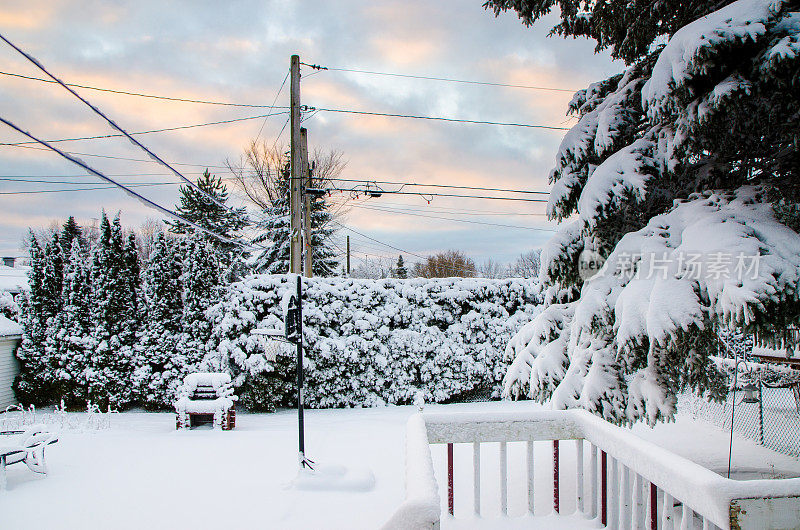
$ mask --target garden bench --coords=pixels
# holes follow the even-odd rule
[[[229,431],[235,427],[235,401],[239,398],[234,395],[230,375],[223,373],[194,373],[187,376],[178,392],[178,398],[175,404],[176,414],[176,429],[188,428],[207,423],[212,423],[214,427]]]
[[[24,462],[31,471],[42,474],[48,473],[45,458],[45,446],[58,442],[58,438],[54,433],[48,432],[44,426],[36,425],[20,430],[0,431],[0,490],[6,490],[6,467],[15,463]]]

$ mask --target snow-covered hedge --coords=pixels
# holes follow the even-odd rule
[[[497,396],[507,365],[502,353],[511,336],[535,314],[539,298],[539,286],[531,280],[448,279],[362,280],[336,278],[304,279],[303,311],[306,345],[306,403],[313,407],[369,406],[412,402],[417,395],[430,402],[443,402],[474,390],[490,389]],[[294,404],[294,352],[289,348],[269,359],[264,350],[264,337],[252,333],[253,328],[283,328],[281,303],[288,291],[295,292],[294,275],[255,275],[232,285],[224,299],[206,312],[213,325],[212,351],[204,361],[205,368],[232,373],[246,407],[261,409]]]

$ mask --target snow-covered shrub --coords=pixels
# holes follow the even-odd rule
[[[543,250],[541,275],[547,307],[508,344],[508,353],[516,356],[504,382],[506,396],[527,395],[561,408],[583,407],[615,422],[671,419],[678,391],[693,390],[719,399],[725,391],[724,375],[710,357],[717,353],[717,331],[724,327],[758,333],[766,341],[800,318],[800,236],[796,231],[800,199],[800,99],[797,87],[800,68],[800,10],[796,1],[768,0],[601,2],[563,1],[555,34],[590,37],[627,63],[626,71],[576,93],[568,109],[579,121],[563,138],[550,179],[553,184],[547,212],[551,218],[567,221]],[[544,1],[488,0],[494,11],[514,9],[527,24],[545,16],[557,3]],[[596,276],[582,274],[581,266],[588,255],[606,263]]]
[[[4,291],[0,291],[0,314],[9,319],[16,322],[19,318],[20,309],[14,297],[11,293]]]
[[[306,403],[313,407],[342,407],[408,403],[419,393],[429,402],[443,402],[475,389],[489,389],[497,394],[506,366],[502,352],[511,335],[534,315],[539,299],[538,284],[529,280],[447,279],[365,280],[334,278],[304,279],[303,314],[306,348]],[[281,302],[286,294],[295,290],[294,276],[282,275],[255,275],[232,285],[224,299],[206,312],[213,325],[213,342],[217,348],[203,360],[207,369],[231,372],[244,404],[249,408],[270,409],[279,405],[292,405],[294,398],[294,349],[287,348],[273,360],[265,357],[263,337],[252,333],[253,328],[283,329]]]

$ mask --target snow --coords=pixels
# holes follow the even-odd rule
[[[8,337],[21,336],[22,333],[22,329],[20,325],[13,321],[0,314],[0,337]]]
[[[674,34],[659,55],[650,78],[645,84],[642,90],[643,105],[652,117],[657,116],[665,106],[671,94],[686,84],[695,75],[701,73],[708,60],[707,53],[714,53],[721,43],[734,41],[755,40],[767,33],[767,25],[784,4],[783,0],[738,0],[683,27]]]
[[[371,491],[375,485],[375,478],[373,473],[369,468],[361,466],[347,466],[315,462],[312,469],[304,468],[299,471],[297,476],[291,484],[293,488],[300,490],[315,491],[350,491],[361,492]]]
[[[175,431],[174,414],[130,412],[113,416],[110,429],[81,431],[66,429],[59,434],[60,442],[47,448],[49,476],[38,476],[16,465],[8,468],[8,491],[0,496],[0,512],[4,528],[110,528],[238,528],[327,529],[378,528],[388,521],[404,501],[406,423],[419,409],[414,406],[363,409],[306,411],[306,443],[308,456],[322,463],[337,462],[353,470],[359,465],[372,470],[376,483],[371,491],[309,491],[289,487],[297,475],[296,413],[290,410],[271,414],[238,414],[236,429],[226,432],[203,429]],[[640,424],[632,430],[635,434],[719,472],[727,462],[727,433],[679,414],[676,423],[658,425],[654,430]],[[734,469],[776,471],[791,476],[800,476],[800,463],[739,438],[735,439]],[[442,528],[471,526],[471,447],[456,446],[456,519],[443,518]],[[510,516],[520,516],[524,507],[523,466],[524,448],[509,443]],[[523,412],[540,408],[529,402],[490,402],[452,405],[426,405],[425,412]],[[485,473],[484,524],[490,526],[499,512],[491,485],[497,484],[496,444],[485,444],[483,463]],[[550,510],[549,442],[537,443],[536,455],[541,471],[537,478],[537,512],[546,517]],[[564,476],[562,499],[565,514],[574,509],[573,495],[566,471],[575,460],[569,444],[563,443],[562,452]],[[441,491],[446,491],[445,447],[437,444],[433,448],[433,468]],[[564,520],[542,517],[543,528],[554,528]],[[0,415],[0,429],[6,426],[7,415]]]
[[[4,291],[12,293],[18,293],[22,291],[28,290],[28,267],[9,267],[4,265],[0,265],[0,291]]]
[[[599,272],[583,284],[579,300],[566,305],[555,304],[545,309],[510,342],[506,353],[515,357],[504,381],[505,396],[519,396],[527,386],[529,396],[542,401],[551,395],[557,408],[585,407],[613,421],[646,419],[649,423],[672,416],[675,398],[664,390],[662,371],[669,350],[681,347],[679,342],[685,331],[706,329],[710,320],[729,327],[748,325],[757,313],[778,300],[798,300],[796,286],[800,279],[800,236],[776,220],[762,188],[746,186],[732,192],[705,192],[677,202],[669,212],[653,217],[644,228],[623,236]],[[543,256],[543,275],[549,274],[577,252],[583,242],[568,236],[577,232],[573,222],[544,249]],[[646,368],[634,370],[628,367],[646,360]],[[695,271],[690,267],[693,257],[703,266]],[[647,358],[638,357],[644,345]]]
[[[367,406],[410,403],[419,391],[427,402],[440,402],[473,390],[499,394],[500,384],[507,365],[501,352],[514,333],[536,313],[541,294],[537,281],[532,279],[425,278],[372,280],[317,277],[303,280],[304,358],[308,391],[304,398],[310,407]],[[282,306],[296,290],[295,275],[254,275],[232,285],[223,299],[206,312],[213,328],[212,349],[203,362],[203,369],[231,372],[238,393],[249,407],[251,395],[258,400],[254,405],[262,407],[289,405],[295,400],[289,387],[269,384],[270,379],[292,380],[294,368],[294,353],[290,347],[267,353],[263,336],[253,332],[260,329],[284,330]]]
[[[610,205],[615,205],[625,199],[627,193],[639,200],[644,199],[647,189],[646,183],[651,177],[652,169],[655,164],[651,154],[655,147],[653,140],[639,139],[611,155],[592,171],[581,193],[578,205],[578,209],[581,218],[585,224],[592,226],[597,223],[599,215],[603,213]]]
[[[187,392],[192,392],[196,390],[198,386],[210,386],[219,392],[225,385],[229,385],[231,382],[230,374],[217,372],[199,372],[187,375],[184,379],[184,390]]]

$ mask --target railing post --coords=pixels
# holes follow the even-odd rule
[[[601,524],[605,526],[608,521],[608,498],[607,457],[607,453],[601,449]]]
[[[657,496],[657,489],[656,484],[650,483],[650,530],[658,530],[658,519]]]
[[[584,459],[583,455],[584,451],[584,443],[583,439],[577,439],[576,444],[577,481],[576,494],[576,510],[580,513],[584,513]]]
[[[554,512],[559,514],[559,440],[553,440],[553,485],[554,489],[553,492]]]
[[[481,511],[481,501],[480,497],[481,493],[480,474],[480,442],[473,442],[473,457],[474,479],[474,512],[476,516],[479,516]]]
[[[503,516],[507,515],[508,509],[507,476],[507,442],[500,442],[500,503],[501,513]]]
[[[619,482],[621,484],[619,496],[619,527],[625,530],[630,529],[631,515],[631,495],[630,472],[627,466],[626,466],[620,462],[618,465],[621,476]]]
[[[590,446],[590,462],[591,472],[590,476],[591,494],[591,510],[590,517],[593,518],[597,517],[598,511],[597,503],[598,501],[598,472],[597,468],[598,464],[597,457],[597,447],[592,443]]]
[[[610,468],[609,473],[611,478],[610,482],[609,509],[609,527],[616,529],[619,527],[619,484],[618,463],[617,459],[612,456],[610,460]]]
[[[662,523],[661,525],[663,530],[669,529],[672,530],[674,528],[672,523],[673,519],[674,503],[673,498],[664,490],[663,500],[662,515]]]
[[[526,445],[527,455],[527,476],[528,498],[528,511],[530,515],[533,515],[535,510],[534,505],[534,485],[535,481],[534,476],[534,441],[527,441]]]
[[[448,510],[450,515],[454,515],[454,476],[453,453],[453,443],[447,443],[447,455],[448,477]]]
[[[634,471],[632,471],[633,475],[632,496],[631,509],[632,514],[629,520],[630,528],[637,530],[644,528],[643,521],[643,512],[646,505],[643,501],[642,486],[642,479],[640,475]]]

